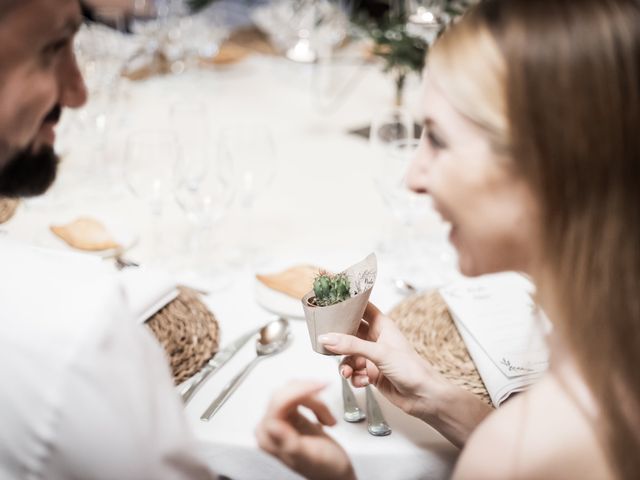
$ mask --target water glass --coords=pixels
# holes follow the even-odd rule
[[[171,131],[155,130],[133,132],[127,139],[124,166],[124,176],[126,185],[133,194],[148,205],[152,220],[152,256],[155,263],[162,258],[161,240],[163,236],[160,223],[162,218],[163,208],[166,199],[172,197],[175,187],[175,181],[180,159],[177,140]]]

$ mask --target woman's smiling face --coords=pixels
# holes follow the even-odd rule
[[[497,153],[490,143],[489,136],[478,126],[454,109],[445,96],[427,78],[425,82],[424,108],[425,124],[419,148],[408,175],[408,186],[414,191],[431,195],[436,208],[446,222],[451,224],[450,241],[458,252],[460,269],[463,274],[471,276],[507,270],[530,272],[535,261],[538,244],[539,215],[537,205],[530,188],[524,180],[515,173],[511,159],[506,155]]]

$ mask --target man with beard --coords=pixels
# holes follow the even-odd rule
[[[178,397],[173,390],[166,359],[152,336],[133,321],[116,277],[101,262],[31,248],[3,239],[0,243],[0,381],[0,478],[95,479],[208,479],[216,477],[193,452],[194,442],[185,421]],[[0,0],[0,196],[28,196],[43,193],[54,180],[58,161],[53,148],[55,136],[54,127],[63,109],[83,106],[87,93],[73,53],[73,38],[82,21],[79,0]]]

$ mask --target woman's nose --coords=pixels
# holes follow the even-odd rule
[[[406,185],[409,190],[419,194],[428,194],[429,192],[427,187],[428,173],[428,163],[424,152],[423,145],[419,146],[409,166],[406,177]]]

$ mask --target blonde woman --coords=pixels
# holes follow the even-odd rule
[[[551,358],[549,373],[533,387],[493,413],[470,395],[448,384],[417,356],[392,322],[373,307],[368,308],[359,337],[331,334],[320,339],[330,351],[349,355],[340,370],[356,386],[372,383],[397,406],[430,424],[463,449],[453,477],[478,479],[525,478],[640,478],[640,253],[640,2],[633,0],[496,0],[481,2],[437,41],[428,58],[424,97],[425,127],[418,156],[412,167],[410,187],[431,194],[442,217],[452,224],[450,240],[458,252],[461,272],[470,276],[506,270],[525,271],[536,283],[539,301],[555,327],[549,339]],[[288,386],[276,395],[256,433],[261,447],[304,475],[313,478],[355,478],[354,471],[344,451],[321,428],[336,421],[315,395],[322,386],[301,383]],[[312,423],[296,412],[300,404],[313,410],[320,423]]]

